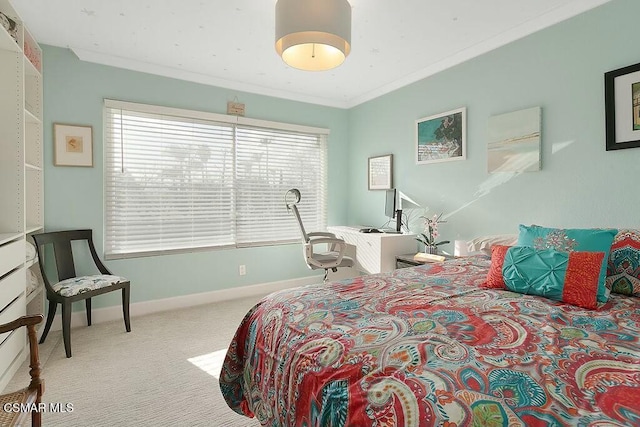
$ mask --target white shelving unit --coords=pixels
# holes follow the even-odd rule
[[[34,291],[28,292],[27,283],[28,269],[40,278],[39,267],[36,261],[26,262],[26,241],[31,241],[30,234],[43,231],[44,223],[43,187],[44,180],[43,155],[43,97],[42,54],[41,50],[8,0],[0,0],[0,12],[15,23],[15,30],[10,33],[0,24],[0,107],[0,323],[5,323],[25,314],[44,313],[45,292],[41,280]],[[4,388],[27,355],[26,336],[24,329],[0,336],[0,391]]]

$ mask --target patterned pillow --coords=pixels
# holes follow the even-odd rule
[[[584,252],[580,251],[562,252],[551,249],[537,250],[531,247],[515,247],[497,246],[493,248],[491,265],[487,280],[482,286],[486,287],[510,290],[517,293],[542,296],[547,298],[590,309],[598,308],[597,294],[598,284],[604,252]]]
[[[612,245],[607,267],[606,285],[612,292],[632,296],[640,297],[640,230],[626,229],[628,230],[620,230],[616,236]]]
[[[493,245],[491,248],[491,260],[490,269],[485,282],[480,286],[485,288],[502,289],[506,289],[502,272],[505,258],[507,251],[511,246],[501,245]]]
[[[583,251],[592,252],[604,252],[598,283],[598,287],[597,298],[598,302],[607,302],[610,290],[606,287],[606,282],[607,262],[609,258],[609,254],[613,240],[619,230],[613,229],[561,229],[541,227],[534,225],[530,226],[520,225],[520,231],[518,241],[518,246],[528,246],[539,250],[546,249],[552,249],[563,252]]]

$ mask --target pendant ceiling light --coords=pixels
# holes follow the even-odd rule
[[[276,4],[275,22],[276,34],[276,51],[289,66],[302,70],[313,71],[322,71],[334,68],[342,64],[350,52],[351,34],[351,6],[347,0],[278,0]]]

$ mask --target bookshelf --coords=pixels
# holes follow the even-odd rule
[[[36,261],[26,262],[26,246],[31,234],[44,231],[44,213],[43,120],[43,96],[42,51],[8,0],[0,0],[0,48],[0,148],[0,323],[5,323],[25,314],[44,313],[45,292],[41,282],[31,291],[27,285],[28,269],[39,278],[39,267]],[[0,337],[0,391],[4,388],[27,355],[25,330],[18,330]]]

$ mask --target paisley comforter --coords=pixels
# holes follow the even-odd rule
[[[398,270],[392,272],[277,292],[265,298],[248,312],[231,343],[220,376],[220,387],[229,406],[238,413],[257,418],[265,426],[483,426],[640,426],[640,299],[613,294],[607,304],[597,310],[588,310],[539,297],[477,287],[485,280],[490,263],[489,258],[480,256]]]

